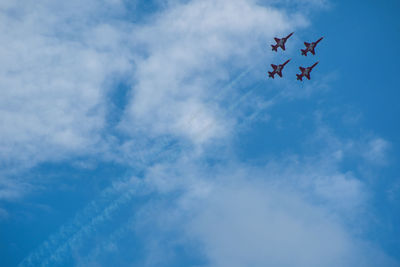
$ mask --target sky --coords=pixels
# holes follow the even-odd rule
[[[397,15],[400,5],[399,1],[285,0],[155,0],[22,1],[2,0],[0,4],[0,248],[1,266],[306,266],[400,266],[400,112],[397,74],[399,61],[400,21]],[[312,42],[323,36],[315,55],[301,56],[302,42]],[[268,78],[269,64],[280,64],[290,58],[282,77]],[[282,37],[293,32],[286,44],[286,51],[271,52],[274,37]],[[309,80],[296,81],[299,66],[310,66],[318,60]]]

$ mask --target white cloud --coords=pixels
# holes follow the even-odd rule
[[[335,220],[324,207],[320,207],[308,203],[293,191],[287,191],[283,188],[277,188],[273,189],[260,183],[250,184],[246,181],[236,181],[232,184],[226,183],[218,185],[217,189],[200,204],[198,209],[186,229],[190,238],[195,238],[203,244],[205,253],[210,261],[208,266],[326,266],[375,266],[383,264],[387,259],[376,259],[375,255],[381,253],[365,247],[367,246],[349,234],[348,230]]]
[[[125,46],[123,42],[125,32],[123,27],[119,28],[112,22],[93,22],[93,16],[103,14],[106,18],[108,10],[114,10],[112,5],[90,1],[83,3],[76,1],[61,2],[45,1],[38,3],[31,1],[2,1],[2,8],[0,12],[1,30],[0,45],[0,55],[2,62],[0,69],[0,123],[2,127],[0,134],[0,160],[5,164],[15,163],[21,165],[33,166],[36,162],[59,159],[74,153],[88,153],[101,141],[100,133],[105,124],[105,96],[109,89],[106,82],[114,75],[125,73],[131,70],[129,55],[124,55]]]
[[[363,155],[367,161],[373,164],[378,164],[378,165],[387,163],[387,150],[388,150],[390,146],[389,142],[383,139],[383,138],[378,137],[370,140],[369,141],[367,145],[364,149]]]
[[[289,191],[285,192],[285,188],[277,188],[272,190],[264,185],[258,183],[251,185],[245,181],[234,181],[233,185],[228,183],[220,184],[214,192],[207,197],[188,227],[188,235],[197,237],[203,244],[206,253],[210,261],[209,266],[263,266],[267,265],[282,266],[349,266],[343,258],[354,253],[354,248],[344,230],[338,224],[334,223],[327,212],[307,203],[293,192]]]
[[[129,35],[129,27],[113,18],[121,9],[121,5],[116,2],[104,1],[44,1],[38,2],[25,0],[23,1],[1,1],[0,12],[0,57],[2,61],[0,68],[0,170],[2,174],[0,180],[0,198],[14,200],[23,196],[32,189],[31,182],[20,177],[25,169],[42,162],[57,161],[79,155],[85,155],[106,150],[107,143],[102,136],[107,125],[106,116],[108,105],[106,100],[115,75],[126,75],[132,71],[132,65],[126,39]]]
[[[281,11],[267,7],[260,6],[254,1],[235,0],[231,1],[220,0],[216,1],[204,0],[206,1],[192,1],[174,6],[154,18],[152,23],[136,29],[134,40],[138,46],[143,48],[145,56],[136,60],[136,67],[135,78],[137,83],[133,89],[132,99],[123,124],[124,129],[134,133],[134,127],[139,125],[148,131],[157,134],[172,134],[186,138],[196,144],[200,144],[213,138],[225,137],[231,134],[235,119],[221,115],[223,110],[220,104],[214,99],[214,95],[219,94],[221,82],[228,82],[231,78],[226,68],[228,63],[230,68],[249,68],[261,58],[265,58],[265,52],[268,48],[266,41],[272,38],[274,34],[288,31],[306,24],[305,19],[300,16],[290,16]]]
[[[143,207],[136,217],[135,231],[148,235],[145,243],[149,261],[146,266],[168,265],[169,261],[174,262],[173,250],[176,245],[193,248],[195,255],[203,255],[208,266],[395,266],[395,263],[378,248],[368,243],[359,233],[363,231],[365,215],[361,211],[369,205],[363,183],[350,175],[338,172],[336,163],[316,164],[311,165],[305,160],[276,162],[265,167],[248,166],[236,163],[209,169],[186,158],[173,164],[155,165],[148,173],[147,181],[152,183],[165,201],[155,200],[150,204]],[[174,241],[164,237],[172,235],[173,232]],[[159,258],[168,254],[170,259]]]
[[[18,199],[28,192],[32,189],[32,186],[28,183],[16,178],[15,177],[11,178],[4,176],[0,176],[0,200],[13,200]]]
[[[278,162],[273,161],[268,163],[268,167],[265,171],[269,177],[269,180],[285,184],[286,187],[292,187],[293,189],[309,196],[311,200],[327,206],[333,212],[352,217],[363,211],[365,203],[368,199],[368,192],[365,184],[358,178],[349,172],[341,172],[339,166],[339,161],[333,161],[329,158],[321,158],[320,155],[301,160],[294,158],[283,159]]]
[[[334,160],[341,161],[346,158],[357,158],[359,164],[363,163],[367,163],[367,166],[373,165],[374,166],[385,165],[390,161],[388,153],[390,148],[390,142],[376,135],[366,134],[358,134],[357,138],[341,137],[338,135],[337,131],[328,126],[328,122],[323,120],[323,115],[319,110],[316,114],[316,123],[317,129],[316,134],[311,137],[307,144],[318,144],[322,147],[321,151],[324,157],[330,157]]]

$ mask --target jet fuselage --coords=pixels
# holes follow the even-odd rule
[[[311,70],[311,69],[312,68],[309,67],[305,68],[302,74],[303,74],[303,76],[309,75],[309,74]]]

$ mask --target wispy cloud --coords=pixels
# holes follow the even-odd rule
[[[359,264],[366,266],[374,266],[379,265],[396,266],[394,262],[379,249],[365,241],[363,235],[354,235],[352,225],[356,224],[359,230],[367,224],[359,221],[365,217],[362,211],[369,205],[363,183],[358,179],[340,171],[340,166],[334,162],[316,162],[312,159],[281,160],[266,166],[251,166],[235,162],[214,168],[205,166],[185,157],[173,164],[160,164],[150,169],[145,180],[154,186],[164,197],[153,201],[136,214],[135,230],[145,240],[143,244],[148,252],[145,266],[172,265],[177,259],[176,255],[167,261],[162,255],[171,255],[177,246],[191,247],[206,259],[206,266],[240,266],[251,265],[256,266],[271,265],[282,266],[295,264],[299,266],[353,266]],[[170,242],[165,236],[175,235],[175,242]]]
[[[368,143],[368,144],[363,153],[364,158],[373,164],[383,164],[387,163],[387,153],[390,146],[389,142],[383,139],[383,138],[378,137],[371,139]]]
[[[0,135],[0,159],[3,165],[18,164],[18,169],[23,165],[32,166],[39,162],[61,159],[73,154],[90,153],[101,141],[101,131],[105,123],[105,96],[107,92],[106,82],[116,74],[126,74],[133,67],[129,61],[129,53],[122,53],[126,48],[124,41],[126,34],[124,27],[117,27],[111,15],[117,8],[116,4],[110,2],[96,3],[92,1],[83,4],[76,1],[70,1],[59,6],[61,2],[53,3],[49,1],[40,4],[29,1],[3,1],[1,13],[1,39],[0,54],[3,62],[0,67],[1,105],[0,117],[2,128]],[[95,23],[93,19],[101,14],[105,16]]]
[[[239,68],[246,69],[259,62],[259,58],[264,58],[266,44],[265,41],[275,33],[303,26],[306,20],[299,16],[291,16],[275,9],[260,6],[252,1],[233,0],[228,2],[224,1],[193,1],[174,6],[154,18],[154,22],[139,28],[135,32],[135,42],[144,49],[144,56],[136,61],[137,70],[134,76],[138,83],[134,87],[130,106],[122,123],[127,131],[133,131],[132,123],[157,134],[172,134],[186,138],[195,143],[201,143],[210,139],[228,136],[233,126],[231,118],[221,116],[222,108],[219,102],[210,101],[215,94],[219,94],[219,83],[230,78],[226,66],[234,70]],[[207,135],[202,134],[203,129],[200,124],[208,124]]]

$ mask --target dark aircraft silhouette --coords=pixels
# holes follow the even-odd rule
[[[301,49],[301,51],[302,55],[307,56],[307,52],[311,52],[314,56],[315,54],[315,50],[314,50],[317,45],[324,37],[322,37],[315,42],[310,43],[304,42],[304,44],[306,47],[306,49]]]
[[[287,36],[283,38],[280,39],[275,37],[274,39],[276,42],[276,44],[275,45],[271,45],[272,49],[272,50],[277,52],[278,47],[281,47],[282,50],[285,50],[285,44],[287,40],[293,33],[293,32],[291,33]]]
[[[319,62],[314,63],[312,66],[306,68],[300,67],[299,68],[301,72],[301,74],[296,74],[297,78],[297,80],[298,80],[302,81],[302,77],[306,77],[309,81],[310,79],[310,73],[312,70]]]
[[[272,72],[268,72],[269,76],[270,77],[274,78],[274,75],[277,74],[281,77],[282,77],[282,71],[284,67],[291,59],[288,60],[282,64],[278,65],[271,64],[271,65],[273,69],[273,71]]]

